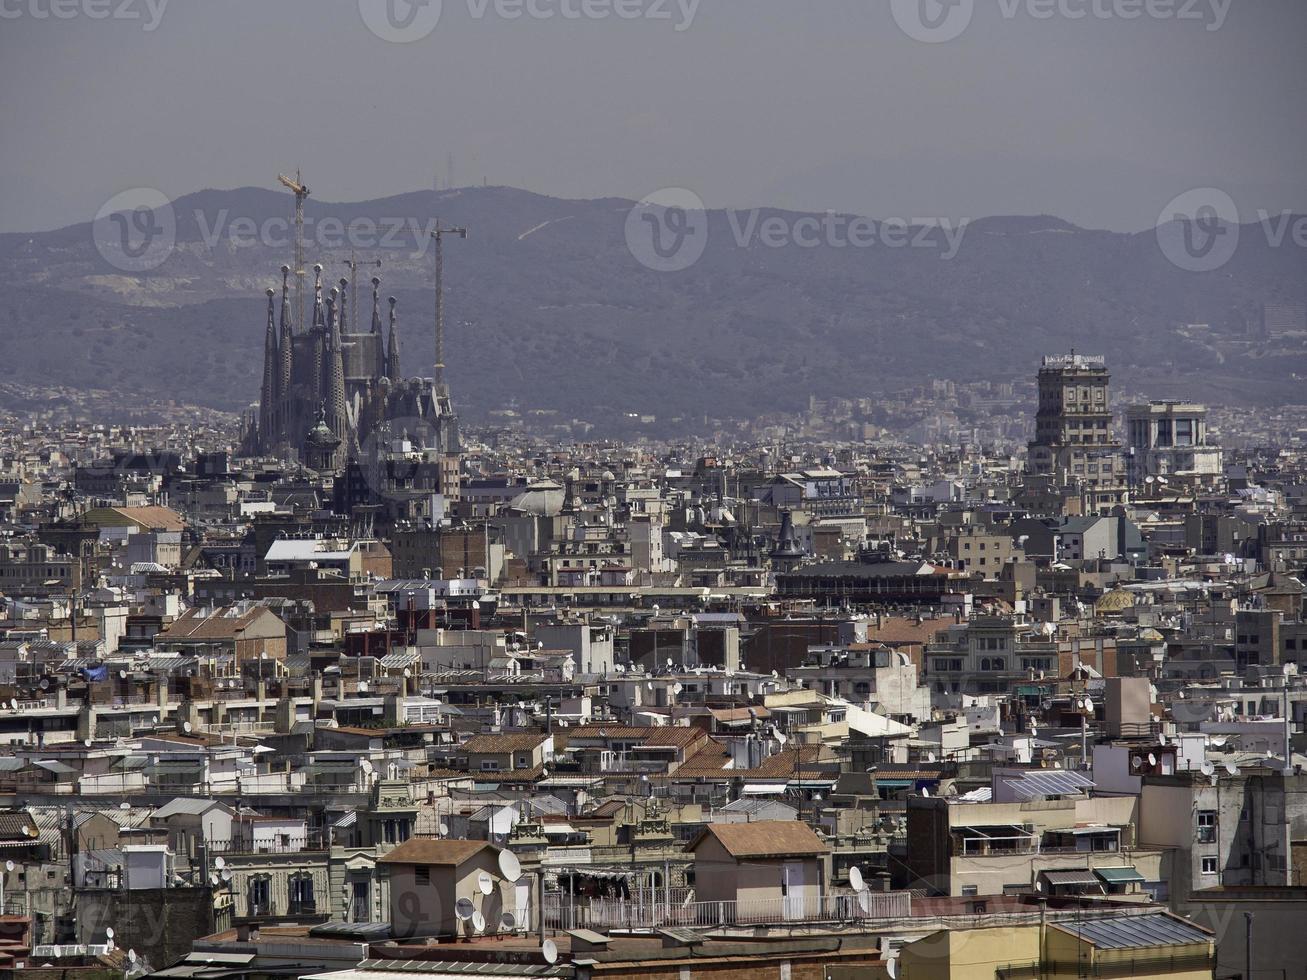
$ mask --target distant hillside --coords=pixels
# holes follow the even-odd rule
[[[707,249],[696,265],[668,274],[643,268],[625,246],[624,225],[631,201],[567,201],[506,188],[475,188],[339,205],[310,197],[306,213],[319,243],[307,252],[334,280],[347,274],[345,228],[360,236],[374,220],[376,247],[358,249],[360,259],[382,258],[383,295],[397,295],[407,371],[427,374],[432,357],[433,259],[414,251],[430,218],[470,228],[468,240],[446,242],[450,376],[458,403],[474,415],[511,400],[602,421],[611,412],[749,416],[801,407],[810,394],[868,396],[932,378],[1018,380],[1030,378],[1042,353],[1076,349],[1104,353],[1122,382],[1141,389],[1222,401],[1273,404],[1304,400],[1295,377],[1307,374],[1307,348],[1300,342],[1274,346],[1249,335],[1263,302],[1303,300],[1307,255],[1288,244],[1272,249],[1259,228],[1248,227],[1232,260],[1216,273],[1186,273],[1166,262],[1152,233],[1129,235],[1083,230],[1054,218],[989,218],[969,225],[952,259],[939,247],[769,247],[757,239],[743,248],[735,240],[746,217],[710,212]],[[100,387],[238,409],[258,396],[266,287],[279,284],[291,197],[277,191],[244,188],[193,194],[174,202],[177,246],[158,267],[142,273],[118,271],[97,252],[89,223],[49,232],[0,236],[0,314],[5,341],[0,376]],[[276,242],[238,244],[270,221]],[[802,216],[766,211],[788,226]],[[359,323],[371,316],[368,296]],[[359,270],[361,285],[376,270]]]

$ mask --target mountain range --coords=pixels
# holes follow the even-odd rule
[[[1302,305],[1307,281],[1307,252],[1288,237],[1276,245],[1259,225],[1243,225],[1233,257],[1214,271],[1187,272],[1168,261],[1153,231],[1131,234],[1084,229],[1052,217],[993,217],[950,230],[859,222],[863,241],[850,243],[848,216],[839,216],[833,238],[827,217],[767,209],[751,213],[707,211],[703,256],[679,272],[647,268],[628,244],[631,200],[559,200],[505,187],[474,187],[348,203],[306,200],[306,263],[322,262],[329,283],[347,275],[351,252],[359,259],[360,328],[371,320],[371,275],[380,274],[383,321],[387,296],[395,295],[406,373],[429,374],[434,354],[432,221],[468,228],[467,239],[444,241],[449,378],[460,409],[474,418],[509,403],[594,420],[632,412],[668,417],[750,417],[801,409],[811,396],[873,397],[937,378],[1026,383],[1044,354],[1075,350],[1105,354],[1118,382],[1149,395],[1268,406],[1298,401],[1307,363],[1307,339],[1260,337],[1263,304]],[[139,271],[116,266],[103,219],[45,232],[0,235],[1,379],[117,390],[124,400],[171,398],[232,411],[256,400],[261,379],[266,287],[280,288],[280,265],[291,260],[288,192],[242,188],[191,194],[170,203],[174,243],[157,266]]]

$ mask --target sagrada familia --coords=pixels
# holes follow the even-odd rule
[[[383,332],[379,296],[380,278],[372,277],[371,329],[358,333],[348,333],[348,280],[342,278],[323,300],[322,265],[313,266],[315,277],[311,324],[302,331],[295,330],[290,293],[290,267],[283,264],[279,325],[276,317],[274,288],[268,288],[263,380],[259,405],[247,421],[242,447],[248,454],[294,457],[319,472],[335,472],[378,452],[378,446],[400,436],[398,420],[402,420],[405,438],[420,430],[427,447],[443,455],[458,453],[458,422],[445,387],[428,379],[402,377],[394,297],[389,297],[388,332]]]

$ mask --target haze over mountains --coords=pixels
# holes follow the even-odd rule
[[[560,200],[503,187],[477,187],[346,204],[308,198],[308,264],[323,262],[328,283],[346,275],[351,238],[361,261],[381,257],[382,297],[396,295],[406,372],[429,375],[432,355],[433,258],[427,235],[432,219],[469,227],[468,239],[446,242],[448,370],[457,403],[472,418],[514,399],[523,407],[556,409],[598,422],[621,411],[685,417],[755,415],[800,408],[810,395],[866,397],[937,378],[1026,382],[1044,353],[1076,349],[1106,355],[1120,383],[1159,396],[1187,396],[1214,403],[1284,404],[1303,401],[1299,377],[1307,373],[1307,345],[1301,337],[1271,344],[1256,336],[1262,303],[1303,302],[1307,252],[1287,238],[1276,247],[1260,225],[1245,226],[1231,261],[1212,273],[1183,272],[1164,257],[1153,232],[1124,234],[1080,229],[1055,218],[989,218],[973,222],[951,243],[941,231],[911,232],[905,245],[880,229],[866,248],[838,242],[771,247],[761,230],[769,217],[796,228],[796,213],[709,213],[705,253],[691,268],[676,272],[651,271],[634,259],[624,236],[629,200]],[[4,349],[0,377],[44,376],[55,383],[184,400],[232,411],[258,397],[267,286],[280,286],[279,266],[289,260],[289,194],[256,188],[201,191],[173,202],[177,245],[160,265],[141,274],[112,267],[97,249],[89,222],[48,232],[0,235]],[[371,319],[367,285],[359,325]],[[361,286],[376,271],[359,269]]]

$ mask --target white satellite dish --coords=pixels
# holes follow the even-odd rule
[[[681,683],[677,682],[672,685],[672,691],[674,695],[679,695],[683,692],[683,687]]]
[[[897,980],[898,966],[898,962],[897,958],[891,958],[886,961],[886,969],[890,980]]]
[[[858,892],[857,896],[857,900],[859,908],[864,915],[870,913],[871,907],[871,898],[868,890],[863,889]]]
[[[511,912],[506,911],[502,913],[500,920],[500,931],[511,932],[515,930],[517,923],[515,915]]]
[[[510,851],[505,850],[500,852],[498,862],[501,875],[506,881],[515,882],[521,877],[522,871],[520,862],[516,855]]]
[[[929,797],[930,793],[928,787],[923,787],[920,794],[924,797]]]
[[[866,886],[864,879],[860,870],[857,866],[850,866],[848,873],[849,883],[855,892],[862,892]]]
[[[669,657],[666,660],[666,666],[670,669],[673,665],[673,659]]]
[[[118,676],[125,681],[128,677],[128,671],[125,669],[119,669]]]
[[[928,762],[933,763],[937,761],[936,755],[933,751],[928,753],[926,758]]]
[[[543,957],[547,963],[552,965],[557,962],[558,956],[558,949],[556,943],[551,939],[545,939],[541,945],[541,950]]]
[[[215,860],[215,865],[220,871],[224,868],[226,864],[225,860],[222,856],[218,856]]]
[[[127,956],[130,963],[136,963],[137,959],[137,955],[134,949],[129,949]]]
[[[781,746],[785,745],[788,739],[784,732],[778,730],[775,732],[775,736],[778,742]]]
[[[12,860],[7,860],[4,866],[6,872],[14,872],[16,865]]]
[[[1200,765],[1200,770],[1204,776],[1211,776],[1215,773],[1215,768],[1211,762],[1205,761]]]
[[[1153,753],[1148,754],[1148,761],[1150,766],[1156,766],[1157,762],[1157,756]]]
[[[126,811],[131,809],[131,804],[126,801],[119,804],[119,810]]]
[[[18,705],[17,706],[17,701],[15,698],[11,698],[9,702],[9,707],[14,710],[16,710]]]
[[[493,890],[493,880],[487,871],[481,871],[478,876],[477,883],[480,892],[484,895],[490,895]]]
[[[184,721],[182,727],[184,733],[191,733],[193,729],[192,723],[189,721]]]
[[[442,837],[447,837],[449,833],[449,829],[448,824],[442,821],[439,825],[438,828],[439,835]]]
[[[221,872],[221,877],[224,882],[229,882],[232,880],[233,874],[230,868],[224,868]]]
[[[479,910],[474,912],[471,921],[473,929],[478,933],[483,933],[486,926],[486,922],[483,913]]]
[[[1238,776],[1240,772],[1239,768],[1232,762],[1226,762],[1225,767],[1227,774],[1234,776]]]
[[[475,910],[472,900],[466,897],[457,899],[455,910],[456,917],[461,921],[467,921],[471,918]]]
[[[113,939],[115,934],[113,927],[107,927],[105,931],[106,937],[109,939]]]
[[[215,887],[219,882],[219,878],[218,874],[214,873],[210,875],[210,884]]]

